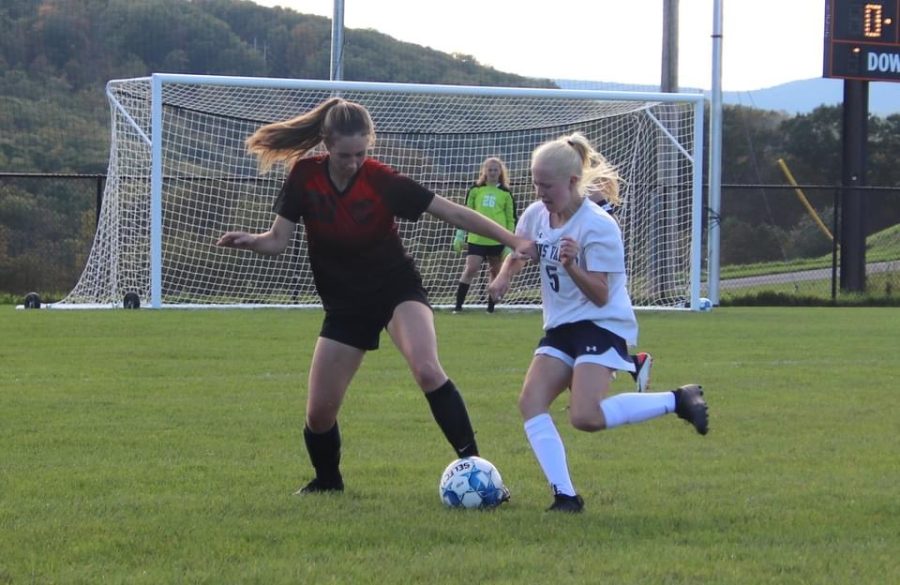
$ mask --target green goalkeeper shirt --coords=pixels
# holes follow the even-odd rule
[[[471,187],[467,193],[466,202],[467,206],[513,232],[517,221],[517,214],[511,191],[499,185],[495,186],[485,185]],[[501,244],[497,241],[474,233],[468,233],[467,242],[473,244],[490,246]]]

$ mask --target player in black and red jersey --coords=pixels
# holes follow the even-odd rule
[[[297,494],[342,491],[344,486],[339,466],[341,441],[337,418],[346,391],[367,350],[378,349],[381,330],[385,329],[407,362],[415,380],[425,394],[434,417],[459,458],[479,453],[470,419],[462,396],[444,371],[438,357],[433,313],[414,261],[406,251],[398,234],[397,217],[416,221],[425,211],[459,228],[495,239],[522,255],[536,259],[534,243],[518,237],[477,212],[442,197],[366,155],[375,138],[373,121],[364,106],[333,97],[306,113],[292,119],[263,126],[246,140],[248,150],[257,156],[263,173],[279,161],[290,165],[290,172],[274,205],[275,220],[265,233],[227,232],[216,241],[219,246],[251,250],[260,254],[277,255],[286,249],[300,220],[305,226],[309,260],[325,315],[310,367],[304,439],[316,476]],[[306,153],[323,142],[327,153],[305,158]]]

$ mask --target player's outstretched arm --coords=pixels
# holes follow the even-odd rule
[[[286,249],[297,224],[277,215],[269,231],[258,234],[252,234],[241,231],[226,232],[217,240],[216,246],[249,250],[266,255],[278,255]]]
[[[533,242],[515,235],[494,221],[467,207],[460,205],[440,196],[436,195],[426,210],[433,215],[459,228],[496,240],[513,249],[518,253],[536,260],[536,249]]]

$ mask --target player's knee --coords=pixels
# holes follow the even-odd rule
[[[577,430],[588,432],[597,432],[605,429],[605,422],[602,416],[594,413],[584,413],[576,412],[570,409],[569,414],[570,424]]]
[[[424,391],[430,391],[440,386],[446,381],[447,377],[443,370],[438,364],[430,363],[417,364],[411,367],[412,374],[418,386]]]
[[[332,429],[336,421],[334,417],[330,415],[318,414],[307,414],[306,423],[307,428],[312,432],[318,434],[324,433]]]
[[[470,269],[466,267],[463,273],[461,280],[468,283],[471,283],[477,275],[478,271],[477,269]]]
[[[518,408],[521,415],[522,419],[526,421],[542,413],[547,412],[549,405],[545,400],[542,400],[535,396],[523,391],[518,398]]]
[[[530,411],[528,402],[524,394],[520,394],[517,401],[517,406],[522,417],[526,421],[529,417]]]

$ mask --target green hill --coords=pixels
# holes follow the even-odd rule
[[[242,0],[5,0],[0,8],[0,171],[37,172],[105,172],[108,153],[108,110],[103,89],[109,79],[143,76],[156,72],[318,79],[330,78],[331,20],[282,8],[267,8]],[[469,55],[451,55],[408,43],[399,42],[373,30],[346,30],[345,35],[343,78],[348,80],[480,85],[554,87],[552,82],[503,73],[481,65]]]

